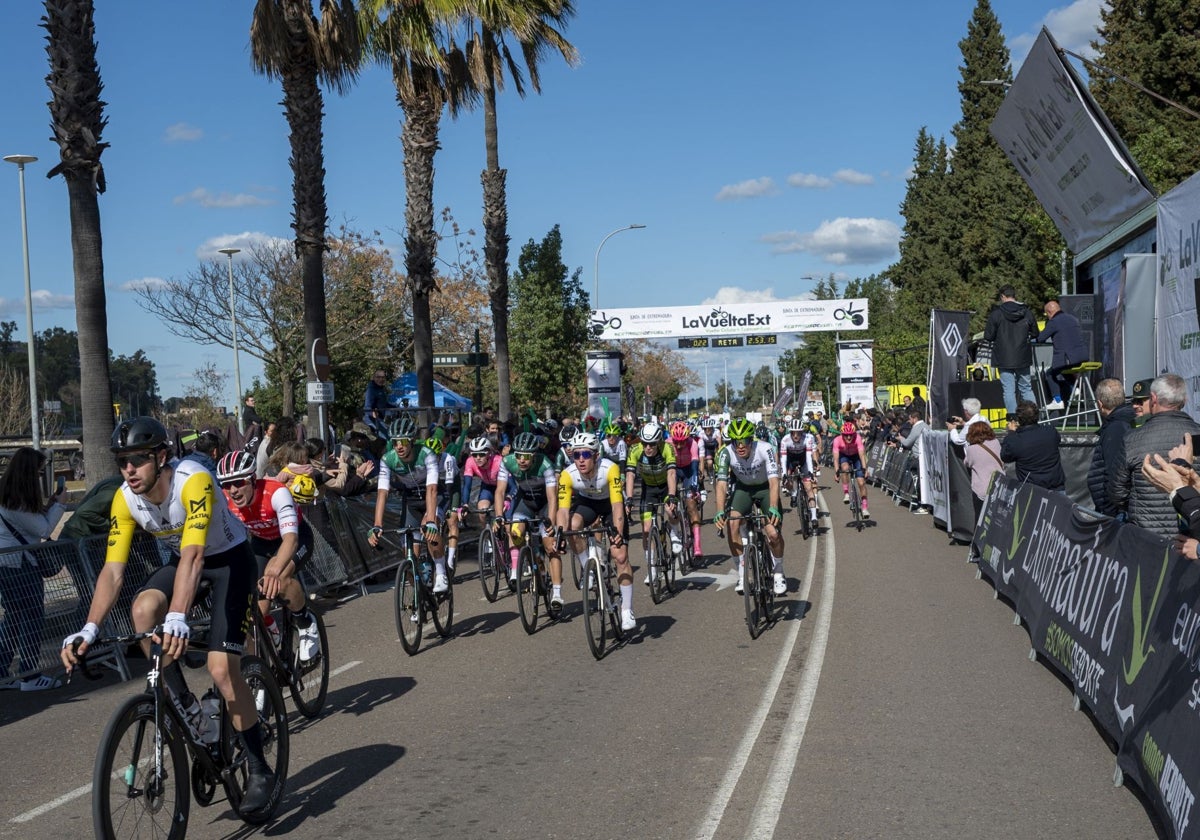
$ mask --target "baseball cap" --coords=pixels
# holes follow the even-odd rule
[[[1142,379],[1133,384],[1131,400],[1136,401],[1148,399],[1150,395],[1150,389],[1153,379]]]

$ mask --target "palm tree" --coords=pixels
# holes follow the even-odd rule
[[[481,92],[484,105],[486,168],[481,174],[484,202],[485,260],[489,285],[490,304],[493,318],[499,417],[506,418],[510,415],[511,401],[508,330],[509,289],[508,282],[508,246],[506,192],[506,171],[499,166],[496,93],[503,88],[505,67],[519,96],[526,96],[521,62],[528,71],[529,84],[535,92],[541,93],[538,66],[547,49],[557,50],[572,67],[578,62],[578,52],[555,27],[564,25],[575,13],[572,0],[476,0],[472,5],[468,27],[467,59],[474,86]],[[516,38],[521,57],[520,63],[505,42],[506,32]]]
[[[405,222],[405,269],[413,300],[414,362],[420,406],[433,406],[432,334],[429,295],[436,290],[435,265],[437,239],[433,198],[434,158],[439,146],[440,118],[444,106],[454,116],[478,95],[469,87],[463,52],[453,40],[452,29],[463,13],[464,0],[363,0],[362,6],[367,55],[390,66],[398,101],[404,113],[401,139],[403,152],[406,195]]]
[[[100,157],[108,144],[100,140],[106,122],[100,97],[103,87],[97,66],[93,0],[46,0],[42,26],[47,32],[47,51],[50,69],[46,79],[52,95],[49,105],[54,137],[60,148],[60,162],[47,173],[47,177],[64,176],[68,191],[74,271],[81,388],[82,443],[89,485],[118,472],[108,450],[114,423],[109,372],[106,302],[98,195],[105,191],[105,179]]]
[[[254,9],[250,33],[252,63],[256,72],[281,81],[284,94],[283,104],[290,131],[291,163],[293,174],[293,224],[296,252],[301,264],[306,358],[310,359],[309,380],[315,380],[317,374],[311,368],[311,349],[319,338],[323,343],[327,335],[323,258],[326,243],[327,207],[324,183],[323,144],[323,101],[319,82],[343,94],[356,77],[362,54],[357,14],[352,0],[320,0],[320,18],[314,17],[312,0],[258,0]],[[324,435],[318,404],[308,404],[308,428]],[[237,395],[239,406],[245,395]]]

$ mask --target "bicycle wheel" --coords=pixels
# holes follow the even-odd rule
[[[576,587],[577,591],[581,591],[581,567],[568,543],[566,550],[562,554],[562,562],[571,566],[573,582]]]
[[[562,606],[553,604],[551,599],[553,583],[550,575],[549,560],[544,551],[538,550],[538,565],[540,573],[540,591],[547,616],[552,621],[556,621],[560,618],[562,611]]]
[[[695,556],[691,525],[688,521],[682,528],[682,539],[683,549],[678,558],[679,576],[685,576],[694,568],[695,562]]]
[[[518,581],[517,590],[519,613],[522,625],[527,634],[533,634],[537,628],[538,606],[539,595],[537,578],[539,573],[535,567],[532,547],[527,543],[520,551],[518,562]]]
[[[685,549],[681,532],[681,547],[679,552],[674,552],[673,543],[667,533],[662,536],[662,544],[664,548],[664,558],[665,586],[667,593],[673,593],[676,580],[677,563],[682,565]]]
[[[861,501],[856,479],[852,477],[850,483],[850,493],[851,499],[850,503],[853,523],[857,529],[861,532],[863,526],[862,522]]]
[[[751,638],[755,639],[761,634],[763,619],[759,590],[763,587],[764,582],[760,577],[761,568],[757,547],[752,538],[746,541],[743,558],[743,592],[746,622]]]
[[[290,629],[289,640],[285,645],[290,678],[288,682],[289,690],[299,712],[306,718],[316,718],[323,708],[328,690],[329,674],[328,640],[325,624],[321,615],[310,611],[317,636],[317,647],[310,659],[302,659],[300,655],[301,647],[300,631],[293,618],[288,620]]]
[[[621,610],[623,603],[614,589],[613,583],[616,578],[615,572],[610,571],[606,581],[606,609],[614,640],[619,643],[624,640],[625,632],[621,626]]]
[[[810,510],[808,504],[807,496],[804,496],[804,504],[798,508],[798,515],[801,521],[801,531],[803,540],[807,541],[812,534],[812,526]]]
[[[773,622],[775,596],[774,589],[773,560],[768,564],[770,555],[764,534],[760,531],[756,536],[757,548],[756,552],[759,566],[758,580],[760,584],[758,588],[759,607],[761,616],[760,620],[763,626],[768,626]]]
[[[253,812],[244,812],[239,805],[248,780],[248,767],[244,757],[239,757],[240,740],[234,736],[232,772],[228,782],[231,804],[244,822],[255,825],[263,824],[270,820],[281,802],[286,786],[290,753],[287,720],[283,697],[278,684],[265,662],[255,656],[241,657],[241,672],[255,699],[262,736],[264,757],[274,773],[275,782],[266,806]],[[232,737],[232,726],[226,728]]]
[[[490,527],[485,527],[478,540],[478,554],[479,576],[484,595],[488,602],[494,603],[498,597],[500,580],[503,573],[497,548],[497,541]]]
[[[160,731],[155,727],[153,698],[147,694],[131,697],[122,704],[110,720],[101,739],[93,771],[92,811],[95,836],[107,840],[148,835],[176,840],[182,840],[186,834],[189,810],[188,757],[183,738],[169,718]],[[160,773],[154,758],[154,750],[160,733],[164,750]]]
[[[420,645],[424,616],[423,612],[424,606],[417,587],[416,570],[415,562],[410,558],[402,562],[398,568],[395,589],[395,618],[398,635],[406,653],[411,656],[417,653]]]
[[[658,528],[652,528],[646,543],[645,553],[650,592],[653,603],[660,604],[665,597],[666,591],[666,574],[663,565],[664,552],[662,542],[662,535]]]
[[[454,588],[451,576],[447,575],[448,588],[444,593],[431,594],[433,601],[432,617],[435,629],[440,638],[447,638],[451,633],[454,608]]]
[[[588,584],[584,590],[582,599],[583,607],[584,626],[589,648],[594,658],[599,661],[605,654],[606,620],[606,606],[602,592],[604,584],[601,577],[602,573],[596,560],[590,557],[586,563],[582,577]]]

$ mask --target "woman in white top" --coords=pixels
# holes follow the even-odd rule
[[[61,681],[36,672],[44,623],[44,582],[29,553],[21,551],[4,551],[0,556],[0,604],[5,609],[0,628],[0,687],[29,691],[57,687]],[[48,505],[43,504],[38,479],[45,465],[45,456],[30,447],[22,447],[13,454],[0,480],[0,551],[38,544],[49,536],[65,510],[56,497],[52,497]],[[6,683],[15,652],[19,657],[19,674],[29,675],[17,683]]]

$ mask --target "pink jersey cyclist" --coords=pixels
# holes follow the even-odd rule
[[[462,472],[462,489],[461,496],[464,505],[469,503],[474,480],[478,479],[480,483],[478,498],[479,503],[494,502],[495,491],[502,461],[501,456],[494,451],[486,438],[477,438],[468,443],[469,453]]]

